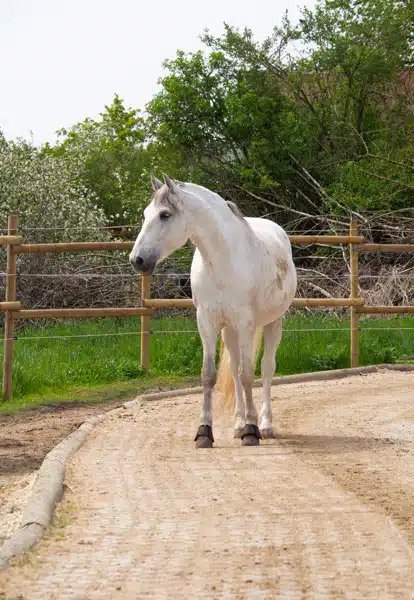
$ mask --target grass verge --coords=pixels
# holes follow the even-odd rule
[[[13,379],[13,400],[0,406],[0,412],[6,413],[45,403],[78,401],[89,402],[103,402],[116,399],[123,400],[149,390],[168,389],[194,384],[198,381],[202,359],[202,347],[194,319],[176,317],[162,319],[154,318],[151,322],[151,376],[147,376],[139,367],[140,342],[139,337],[140,324],[138,318],[116,319],[96,319],[33,326],[27,325],[17,332]],[[286,318],[283,337],[278,353],[278,375],[348,367],[349,363],[349,319],[317,314],[312,316],[294,315]],[[361,320],[360,333],[360,365],[408,360],[414,353],[414,317],[397,317]]]

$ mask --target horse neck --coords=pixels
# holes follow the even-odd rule
[[[190,239],[198,249],[205,265],[214,270],[218,269],[222,272],[226,264],[231,265],[238,244],[242,243],[243,237],[243,233],[247,230],[248,224],[237,218],[228,208],[225,203],[218,202],[212,203],[207,200],[202,200],[192,207],[191,213],[192,230],[190,234]]]

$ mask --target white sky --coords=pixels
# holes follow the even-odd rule
[[[157,89],[157,80],[163,74],[162,65],[163,59],[173,57],[177,49],[193,51],[201,47],[199,36],[206,27],[218,36],[223,30],[223,21],[240,28],[249,26],[260,40],[271,33],[273,26],[279,24],[284,11],[288,9],[291,20],[296,21],[299,14],[297,5],[288,0],[205,0],[202,4],[192,0],[157,0],[157,2],[133,0],[0,0],[0,128],[7,138],[23,137],[33,139],[35,145],[54,140],[56,129],[70,126],[87,117],[96,117],[118,92],[128,106],[143,107]],[[313,6],[316,0],[297,0],[302,5]]]

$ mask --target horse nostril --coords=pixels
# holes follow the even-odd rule
[[[145,253],[144,256],[136,255],[130,258],[133,269],[137,272],[139,272],[144,274],[148,274],[153,271],[157,260],[153,260],[152,256],[145,256]]]

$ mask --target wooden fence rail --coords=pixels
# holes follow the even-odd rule
[[[363,253],[409,253],[413,252],[414,244],[368,244],[360,245],[357,248],[358,252]]]
[[[8,401],[12,394],[12,381],[15,321],[19,319],[121,317],[136,315],[141,316],[141,328],[140,361],[143,369],[148,370],[150,365],[150,319],[154,309],[175,308],[185,309],[194,307],[192,299],[154,299],[150,297],[150,276],[141,276],[141,307],[46,309],[24,309],[16,297],[16,287],[17,279],[16,260],[18,254],[93,251],[130,251],[134,242],[82,242],[25,244],[22,236],[17,234],[19,220],[17,216],[10,216],[8,222],[8,234],[0,236],[0,245],[5,245],[7,250],[6,301],[0,303],[0,312],[5,312],[3,378],[2,401]],[[289,235],[292,245],[350,245],[350,296],[346,298],[296,298],[291,305],[298,308],[325,308],[350,307],[350,320],[351,348],[350,362],[352,367],[358,366],[358,327],[360,314],[395,314],[414,313],[414,306],[366,306],[363,298],[359,297],[358,270],[358,253],[377,252],[407,252],[414,253],[414,244],[368,244],[363,236],[358,235],[358,227],[356,221],[351,221],[348,236],[315,235]]]
[[[363,306],[357,309],[358,314],[405,314],[414,313],[414,305],[392,306],[384,306],[379,305],[375,306]]]
[[[28,244],[22,244],[16,248],[16,253],[53,253],[64,252],[66,253],[84,251],[116,251],[123,250],[127,251],[132,249],[134,243],[130,242],[72,242],[68,243],[50,243]]]
[[[59,309],[33,309],[19,310],[14,313],[16,319],[29,319],[52,318],[86,318],[109,317],[124,317],[140,315],[138,316],[149,316],[152,314],[152,310],[148,308],[138,307],[124,307],[114,308],[81,308]]]
[[[20,236],[3,236],[7,238],[21,241],[9,241],[4,243],[13,244],[19,244],[16,248],[16,253],[47,253],[88,251],[123,250],[127,251],[132,249],[134,242],[79,242],[55,243],[23,244],[23,238]],[[305,245],[316,244],[329,245],[354,244],[363,244],[366,239],[362,236],[347,236],[299,235],[293,235],[289,237],[293,245]]]
[[[353,306],[363,306],[365,302],[363,298],[295,298],[292,303],[292,306],[298,308],[318,308],[350,307]],[[194,306],[192,299],[143,299],[143,306],[150,308],[183,308],[193,308]]]
[[[22,307],[21,302],[17,301],[8,301],[4,302],[0,302],[0,312],[13,311],[20,311]]]
[[[8,235],[0,236],[0,245],[18,245],[23,244],[24,240],[22,236],[16,235],[10,235],[12,234]]]

